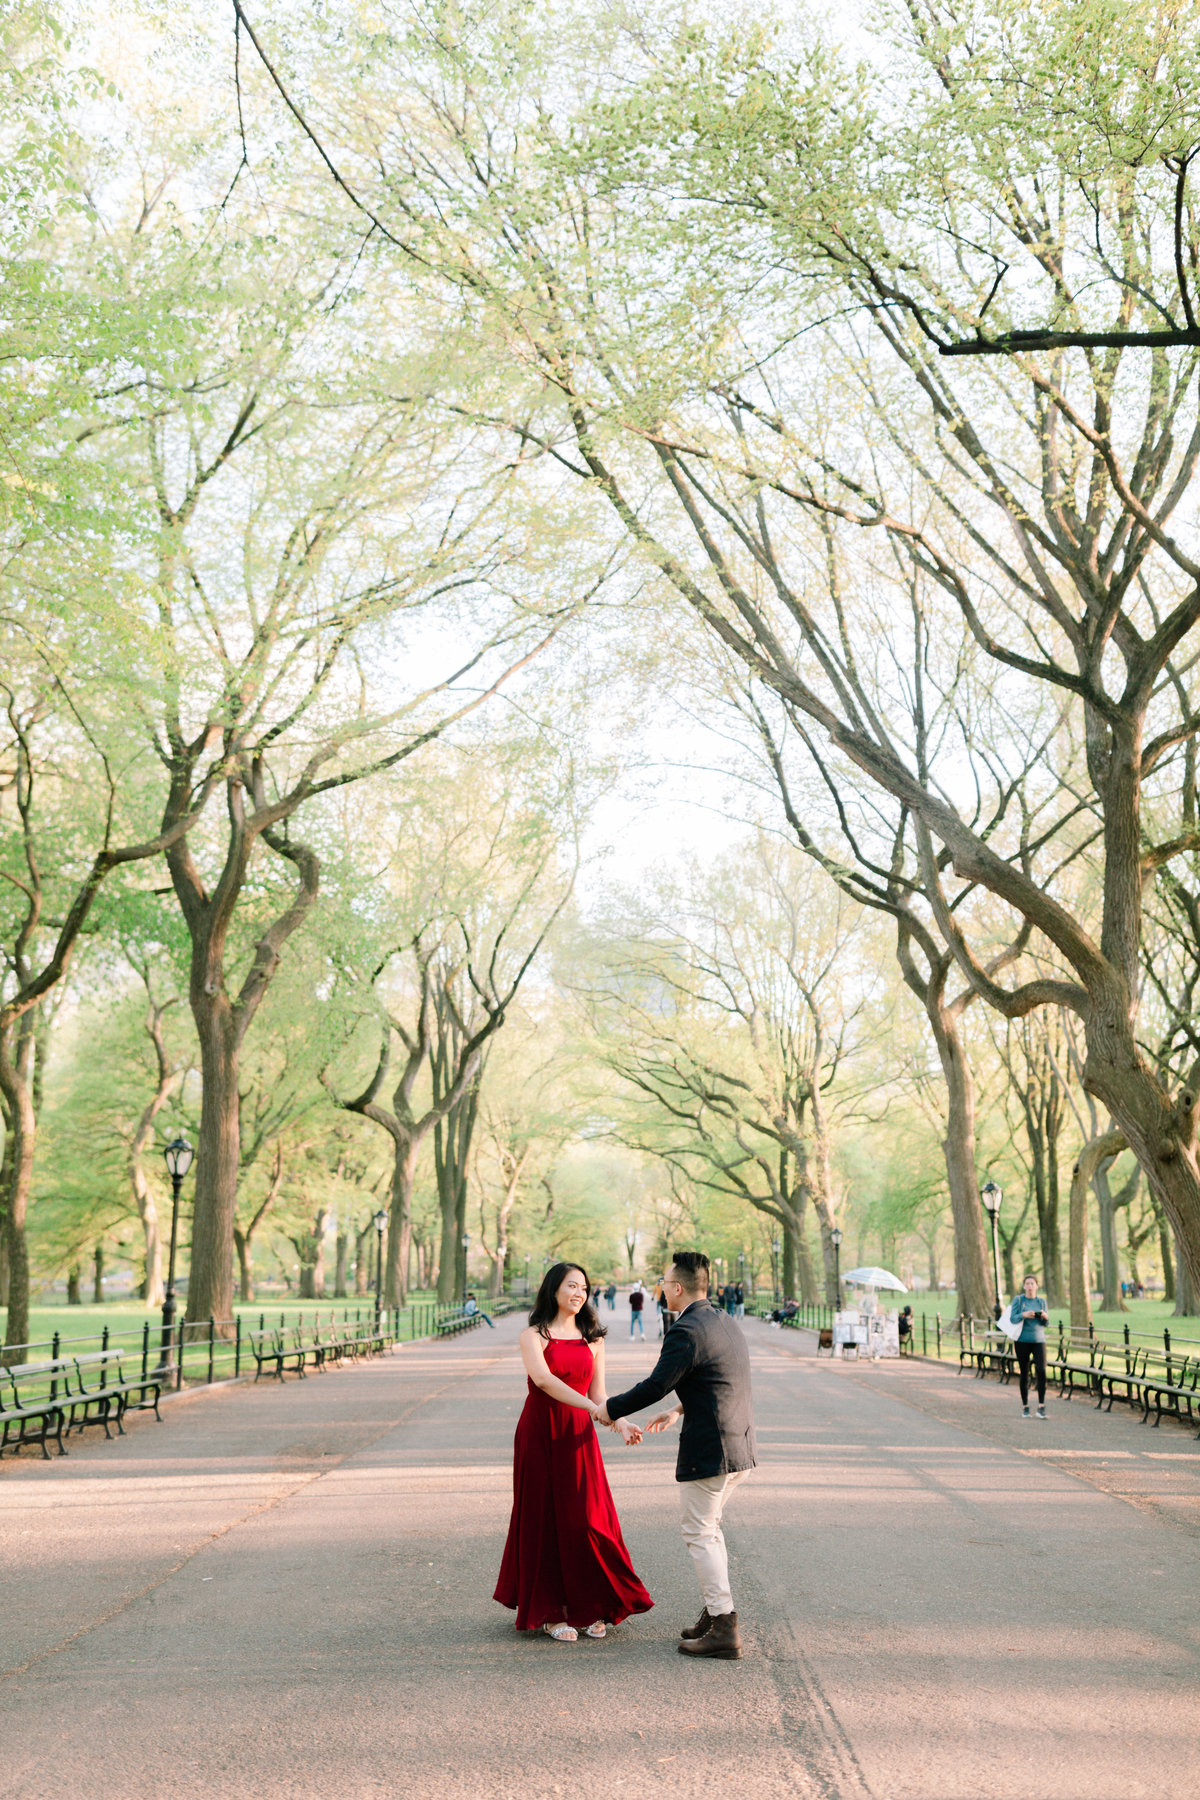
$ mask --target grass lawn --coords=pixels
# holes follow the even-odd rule
[[[47,1355],[55,1332],[64,1348],[70,1343],[75,1354],[99,1346],[104,1328],[108,1327],[111,1341],[131,1345],[146,1323],[150,1325],[152,1342],[161,1322],[161,1308],[148,1308],[138,1299],[107,1302],[101,1305],[68,1306],[63,1300],[35,1305],[30,1311],[30,1343],[44,1346]],[[271,1295],[249,1304],[237,1303],[235,1310],[242,1320],[243,1331],[258,1327],[260,1314],[264,1315],[266,1326],[278,1325],[282,1313],[290,1326],[306,1313],[368,1316],[374,1305],[373,1296],[303,1301],[287,1296]],[[410,1304],[432,1303],[436,1295],[424,1291],[410,1295]],[[0,1308],[0,1326],[6,1323],[6,1309]]]

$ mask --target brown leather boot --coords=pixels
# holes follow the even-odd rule
[[[681,1640],[688,1641],[698,1639],[706,1635],[712,1624],[712,1617],[705,1606],[695,1626],[683,1628],[679,1635]]]
[[[741,1659],[742,1652],[737,1613],[732,1613],[713,1616],[709,1630],[702,1637],[680,1641],[677,1647],[680,1654],[734,1660]]]

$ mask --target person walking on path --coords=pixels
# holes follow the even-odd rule
[[[546,1273],[519,1344],[528,1379],[528,1396],[515,1433],[512,1513],[494,1599],[515,1611],[517,1630],[543,1630],[558,1642],[575,1642],[581,1628],[594,1640],[606,1637],[606,1625],[649,1610],[654,1603],[634,1571],[624,1542],[595,1433],[605,1399],[604,1330],[588,1302],[589,1278],[579,1266],[560,1261]],[[614,1425],[627,1445],[642,1440],[638,1426]]]
[[[675,1476],[680,1490],[683,1535],[697,1573],[704,1606],[697,1624],[680,1632],[680,1654],[732,1660],[742,1656],[738,1619],[730,1586],[727,1551],[721,1525],[727,1501],[757,1463],[752,1411],[749,1355],[743,1330],[708,1300],[709,1259],[700,1252],[677,1252],[663,1279],[663,1294],[676,1316],[666,1334],[656,1367],[643,1382],[604,1403],[600,1422],[618,1422],[674,1391],[678,1404],[648,1421],[647,1432],[662,1432],[683,1417]]]
[[[629,1302],[631,1311],[630,1334],[631,1340],[634,1335],[635,1327],[644,1341],[644,1328],[643,1313],[646,1295],[642,1285],[639,1280],[630,1291]]]
[[[1030,1418],[1029,1394],[1031,1363],[1035,1372],[1037,1392],[1037,1418],[1045,1420],[1046,1366],[1046,1346],[1045,1329],[1048,1322],[1048,1303],[1038,1292],[1036,1276],[1026,1275],[1022,1293],[1014,1298],[1009,1316],[1013,1325],[1022,1324],[1015,1343],[1024,1420]]]
[[[610,1312],[615,1311],[617,1292],[617,1286],[611,1279],[605,1291],[605,1296]]]

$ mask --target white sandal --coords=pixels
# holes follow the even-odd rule
[[[601,1620],[594,1623],[586,1628],[586,1635],[590,1638],[600,1640],[606,1639],[606,1622]]]
[[[544,1632],[557,1642],[576,1642],[578,1634],[575,1629],[564,1623],[553,1625],[547,1622],[543,1627]]]

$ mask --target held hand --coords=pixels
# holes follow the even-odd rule
[[[595,1422],[600,1425],[604,1425],[615,1429],[613,1422],[608,1414],[606,1405],[602,1403],[594,1415]]]
[[[641,1443],[643,1434],[641,1428],[629,1420],[623,1419],[616,1422],[614,1428],[622,1438],[626,1446],[634,1446]]]
[[[654,1416],[646,1425],[645,1430],[649,1433],[660,1433],[670,1428],[674,1423],[677,1416],[675,1412],[670,1410]]]

